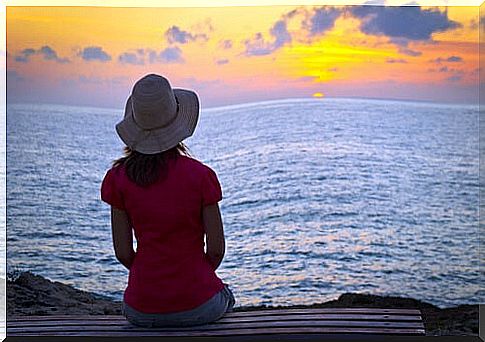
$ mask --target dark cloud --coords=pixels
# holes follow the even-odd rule
[[[220,59],[216,61],[216,64],[221,65],[223,65],[229,63],[229,60],[227,59]]]
[[[446,62],[452,63],[456,63],[463,62],[463,58],[459,56],[451,56],[447,58],[442,58],[440,57],[436,59],[432,60],[432,62],[439,64]]]
[[[362,32],[371,35],[383,35],[391,38],[396,37],[416,41],[426,41],[431,40],[431,35],[436,32],[441,32],[460,27],[462,25],[449,19],[446,11],[442,12],[438,9],[423,9],[420,7],[408,7],[404,6],[400,7],[356,6],[350,9],[351,14],[361,19],[361,23],[360,28]]]
[[[386,63],[395,64],[393,63],[397,63],[404,64],[408,62],[404,59],[400,59],[388,58],[386,59]]]
[[[192,41],[199,40],[207,41],[208,40],[208,36],[206,34],[202,33],[197,34],[193,34],[187,31],[185,31],[181,29],[177,26],[172,26],[165,32],[165,36],[170,44],[176,43],[185,44]]]
[[[233,45],[232,40],[223,40],[219,42],[219,46],[224,49],[228,49],[232,48]]]
[[[92,47],[87,47],[80,51],[78,54],[83,60],[88,61],[97,61],[106,62],[111,60],[111,56],[105,52],[102,48],[103,47],[94,46],[90,46]]]
[[[28,48],[23,50],[17,55],[15,57],[15,61],[23,63],[28,63],[31,57],[35,55],[40,55],[45,60],[51,60],[60,63],[66,63],[71,62],[66,58],[60,58],[57,54],[55,50],[48,46],[43,46],[37,50],[32,48]]]
[[[273,26],[270,31],[271,36],[273,37],[273,41],[269,42],[264,39],[262,33],[257,33],[252,39],[248,39],[244,41],[245,47],[246,47],[245,54],[248,56],[257,56],[268,55],[272,53],[280,48],[285,44],[291,42],[292,38],[287,29],[286,21],[282,20],[278,20]]]
[[[337,8],[329,7],[323,6],[325,7],[318,8],[313,11],[313,13],[307,21],[303,22],[303,27],[308,31],[310,36],[318,35],[323,33],[333,28],[336,20],[341,14],[342,10]]]
[[[135,51],[137,52],[125,52],[120,55],[119,54],[118,61],[123,64],[144,65],[145,63],[144,56],[145,54],[143,49],[139,49]]]

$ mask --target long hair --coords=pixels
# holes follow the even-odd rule
[[[113,162],[113,167],[124,165],[128,178],[139,186],[146,187],[154,183],[161,178],[165,178],[167,171],[167,165],[169,160],[175,159],[182,155],[191,156],[191,155],[186,145],[181,142],[174,147],[164,152],[153,154],[143,154],[125,146],[124,151],[124,156],[114,161]]]

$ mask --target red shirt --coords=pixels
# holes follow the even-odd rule
[[[223,288],[223,284],[204,256],[204,230],[202,220],[202,207],[214,204],[222,199],[221,187],[214,171],[197,160],[183,156],[169,161],[166,177],[145,188],[138,186],[127,177],[124,166],[118,166],[109,170],[106,174],[101,187],[101,199],[109,204],[126,212],[131,220],[137,243],[136,255],[129,271],[128,285],[124,293],[124,301],[130,306],[141,312],[148,313],[166,313],[190,310],[204,303]]]

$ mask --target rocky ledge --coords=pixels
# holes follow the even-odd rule
[[[58,282],[54,282],[29,272],[23,272],[13,279],[7,279],[7,317],[22,315],[116,315],[121,314],[121,302],[107,299],[95,294],[76,289],[71,286]],[[350,307],[408,308],[417,308],[421,310],[425,324],[427,335],[478,335],[478,305],[462,305],[442,309],[431,304],[410,298],[379,296],[375,295],[344,293],[337,300],[311,305],[298,305],[287,307],[270,307],[266,306],[246,307],[236,307],[234,311],[250,311],[267,309]]]

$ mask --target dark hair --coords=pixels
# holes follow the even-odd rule
[[[148,186],[154,183],[162,177],[162,178],[166,176],[167,168],[167,162],[172,159],[175,159],[182,155],[191,156],[186,145],[181,142],[174,147],[164,152],[153,154],[144,154],[131,149],[125,146],[124,151],[124,156],[114,161],[113,162],[113,167],[124,165],[128,178],[139,186],[144,187]]]

